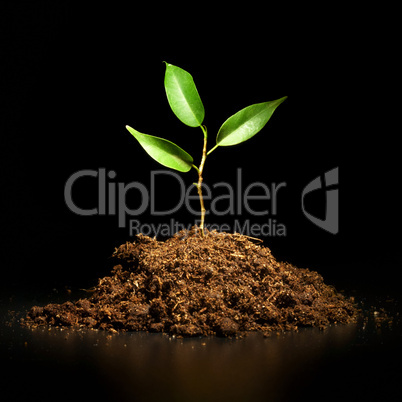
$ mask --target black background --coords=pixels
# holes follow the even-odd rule
[[[358,9],[338,3],[315,6],[287,4],[281,12],[271,3],[233,3],[219,10],[199,3],[179,7],[168,3],[123,7],[109,4],[79,5],[66,1],[11,1],[2,1],[0,7],[0,262],[1,354],[6,370],[1,393],[43,399],[44,392],[63,400],[79,394],[102,397],[127,394],[127,400],[175,395],[185,384],[196,399],[200,389],[213,400],[250,394],[266,401],[265,386],[273,381],[291,399],[304,394],[310,399],[345,399],[397,399],[400,355],[400,217],[399,112],[399,77],[396,11],[377,4]],[[117,216],[79,216],[70,211],[64,201],[64,184],[73,173],[86,169],[116,171],[115,182],[128,183],[135,181],[148,185],[150,172],[162,168],[148,157],[124,127],[127,123],[140,131],[170,139],[192,154],[198,164],[202,140],[201,130],[184,126],[170,111],[163,86],[164,59],[192,73],[206,110],[205,122],[210,132],[210,148],[221,123],[244,106],[288,96],[261,133],[244,144],[215,150],[208,159],[203,180],[209,185],[222,181],[236,184],[236,169],[242,168],[244,185],[255,182],[288,184],[279,192],[277,221],[286,224],[287,237],[263,237],[277,258],[319,271],[327,282],[362,300],[368,320],[354,326],[336,326],[325,332],[303,332],[260,343],[214,339],[174,341],[148,334],[109,335],[94,332],[28,331],[14,318],[32,306],[71,298],[66,288],[80,295],[110,271],[113,249],[130,238],[128,228],[118,228]],[[340,230],[335,236],[317,227],[302,214],[300,197],[304,187],[313,179],[339,166]],[[96,208],[97,188],[95,179],[82,179],[74,188],[74,199],[81,207]],[[173,216],[155,217],[148,211],[139,218],[144,223],[166,223],[172,218],[188,226],[196,219],[183,209]],[[323,218],[324,194],[317,192],[305,200],[309,212]],[[243,212],[242,216],[207,217],[207,223],[231,223],[235,220],[262,223],[262,219]],[[158,188],[157,202],[173,203],[177,192],[167,181]],[[374,311],[385,305],[395,324],[378,329]],[[193,172],[180,175],[188,186],[197,179]],[[257,202],[256,209],[270,208]]]
[[[246,7],[220,13],[215,10],[184,10],[166,5],[160,10],[103,6],[85,9],[67,2],[2,2],[1,69],[1,132],[0,136],[2,289],[44,289],[91,286],[110,269],[109,257],[119,244],[130,239],[128,228],[119,228],[116,216],[77,216],[64,203],[64,186],[69,176],[81,169],[116,171],[115,183],[138,181],[147,185],[151,170],[161,169],[159,165],[148,157],[125,129],[127,123],[142,132],[170,139],[191,153],[198,164],[202,141],[201,130],[184,126],[170,111],[163,88],[164,61],[180,66],[192,74],[205,107],[211,148],[217,131],[224,120],[245,106],[285,96],[289,97],[278,109],[263,132],[245,144],[216,150],[207,160],[204,179],[210,186],[219,181],[235,182],[237,168],[243,168],[243,182],[287,183],[286,189],[279,193],[277,221],[286,224],[287,237],[265,237],[264,242],[279,259],[317,270],[331,283],[349,289],[358,286],[380,292],[397,292],[401,255],[399,249],[399,183],[398,138],[390,122],[396,108],[390,96],[395,90],[392,76],[396,58],[392,48],[393,27],[390,23],[379,37],[377,23],[362,12],[323,10],[293,9],[283,13]],[[339,166],[340,230],[335,236],[313,225],[302,213],[300,199],[303,188],[316,177]],[[74,193],[78,204],[96,208],[96,180],[90,179]],[[166,223],[172,218],[188,226],[196,218],[183,211],[172,217],[154,217],[148,212],[139,218],[145,223]],[[317,193],[307,204],[310,212],[322,217],[324,196]],[[188,186],[196,179],[195,171],[181,175]],[[162,187],[160,198],[169,199],[175,191]],[[231,219],[262,221],[244,213]],[[229,219],[208,217],[207,221],[232,223]]]

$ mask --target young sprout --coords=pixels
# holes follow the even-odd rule
[[[192,156],[175,144],[168,140],[139,132],[130,126],[126,126],[127,130],[133,135],[148,154],[163,166],[183,172],[187,172],[194,168],[198,174],[198,182],[194,183],[197,188],[200,200],[201,214],[200,230],[203,237],[204,231],[205,210],[202,193],[203,170],[207,156],[220,146],[229,146],[239,144],[251,138],[261,130],[269,120],[277,107],[287,98],[286,96],[276,100],[251,105],[241,110],[230,117],[224,122],[217,133],[216,143],[207,153],[207,144],[208,134],[206,126],[202,124],[205,116],[205,110],[192,76],[187,71],[166,62],[166,68],[164,84],[169,105],[177,118],[189,127],[201,127],[204,139],[201,161],[198,167],[194,164]]]

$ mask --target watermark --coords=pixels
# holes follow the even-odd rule
[[[312,222],[319,227],[330,233],[335,234],[339,233],[339,192],[338,188],[339,180],[339,169],[338,167],[325,172],[323,179],[319,176],[310,182],[304,189],[302,193],[302,210],[306,217]],[[320,189],[325,189],[326,193],[326,210],[325,219],[318,218],[306,211],[304,203],[305,197],[307,194]]]
[[[87,169],[76,172],[69,177],[64,187],[64,197],[66,205],[73,213],[83,216],[116,216],[118,228],[127,228],[131,236],[140,233],[151,236],[171,236],[182,229],[190,229],[200,216],[199,199],[195,186],[186,184],[180,175],[173,171],[165,170],[151,171],[147,185],[137,181],[127,183],[117,180],[116,171],[100,168],[96,170]],[[285,202],[287,182],[267,183],[260,181],[249,183],[243,183],[242,169],[238,168],[236,174],[236,179],[232,182],[218,182],[210,185],[203,183],[202,188],[204,201],[207,205],[206,216],[218,218],[226,217],[226,223],[214,224],[206,222],[206,228],[212,230],[236,232],[255,237],[275,236],[280,237],[287,235],[287,227],[278,219],[278,210],[280,203]],[[334,187],[339,184],[337,167],[325,173],[323,180],[319,176],[305,186],[301,195],[301,211],[315,225],[332,234],[338,233],[338,190]],[[304,201],[307,194],[322,188],[326,188],[326,219],[319,219],[306,210]],[[184,210],[196,218],[191,224],[185,225],[171,218],[169,223],[153,224],[142,221],[142,216],[169,217]],[[74,190],[84,183],[89,183],[97,188],[86,201],[90,206],[82,206],[77,199],[78,190]],[[175,190],[161,197],[160,188],[168,179]],[[254,222],[249,219],[234,219],[238,216],[254,217]],[[173,204],[162,202],[167,196],[173,199]]]
[[[219,224],[207,223],[203,226],[209,231],[216,230],[219,232],[227,232],[245,234],[254,237],[261,237],[286,236],[286,226],[282,223],[278,223],[276,219],[270,219],[264,224],[251,223],[249,219],[243,221],[235,220],[233,224],[223,223]],[[129,230],[130,236],[142,233],[142,234],[153,237],[156,236],[169,237],[181,230],[190,230],[193,224],[189,224],[185,225],[171,218],[169,223],[155,224],[143,223],[139,220],[135,219],[130,219]],[[197,220],[195,224],[200,224]]]
[[[65,184],[64,195],[66,204],[71,211],[81,216],[104,215],[116,215],[118,219],[118,227],[126,228],[128,217],[138,217],[147,212],[154,216],[168,216],[178,212],[183,208],[192,215],[199,216],[199,208],[194,205],[198,198],[194,184],[187,186],[180,175],[174,172],[165,170],[150,171],[149,187],[142,183],[135,181],[128,183],[114,181],[117,175],[113,170],[108,172],[103,168],[96,170],[81,170],[71,175]],[[253,216],[276,215],[278,207],[278,193],[286,186],[286,182],[266,184],[262,182],[251,183],[246,186],[243,185],[241,169],[238,169],[235,183],[219,182],[209,186],[203,182],[202,188],[204,201],[208,202],[209,206],[206,215],[212,215],[217,216],[249,214]],[[91,208],[84,208],[76,204],[74,200],[74,187],[80,180],[91,178],[97,180],[98,191],[93,197]],[[176,204],[168,209],[161,209],[156,205],[157,181],[163,181],[169,178],[175,180],[175,188],[179,189],[175,195]],[[135,208],[129,206],[127,200],[129,193],[134,194],[138,202]],[[263,202],[264,207],[259,210],[250,202],[257,200]],[[219,192],[219,196],[214,197],[214,193]]]

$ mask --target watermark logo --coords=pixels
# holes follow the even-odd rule
[[[102,167],[96,170],[81,170],[71,175],[66,182],[64,190],[64,198],[67,206],[73,213],[83,216],[101,215],[116,216],[118,228],[128,228],[130,236],[141,233],[151,236],[171,236],[181,229],[190,229],[200,216],[199,199],[194,185],[187,185],[179,174],[168,170],[151,171],[148,185],[135,181],[125,183],[116,180],[117,174],[112,170],[108,171]],[[226,182],[219,182],[212,185],[202,184],[204,199],[208,206],[206,216],[216,217],[221,223],[223,215],[226,223],[217,224],[206,222],[206,229],[241,233],[254,237],[266,236],[273,237],[282,237],[287,235],[287,228],[278,217],[278,205],[286,202],[285,198],[287,183],[285,182],[267,184],[260,181],[247,184],[243,182],[242,170],[238,168],[236,174],[236,179],[230,183]],[[304,215],[313,223],[327,232],[334,234],[338,233],[338,188],[338,167],[325,173],[323,181],[320,176],[311,181],[302,191],[301,204]],[[306,195],[320,189],[326,189],[326,214],[325,219],[318,218],[306,210],[305,203]],[[169,223],[154,224],[143,222],[139,218],[144,215],[170,217],[181,211],[185,211],[196,218],[187,227],[171,218]],[[165,205],[161,200],[161,194],[156,191],[168,179],[175,189],[170,195],[174,204]],[[80,205],[76,197],[78,189],[85,183],[90,183],[92,190],[94,183],[97,189],[91,192],[85,202],[87,206]],[[248,217],[253,216],[254,221],[250,219],[243,219],[245,212]]]
[[[302,208],[303,212],[308,219],[316,225],[329,233],[336,234],[339,232],[339,192],[338,188],[339,180],[339,169],[338,167],[326,172],[323,179],[319,176],[310,182],[304,189],[302,193]],[[325,219],[321,219],[311,214],[306,210],[304,201],[306,195],[314,191],[321,190],[319,189],[324,189],[326,193],[326,210]]]
[[[138,233],[154,233],[155,237],[158,233],[174,235],[182,225],[175,221],[161,225],[153,225],[141,222],[138,217],[147,213],[153,216],[171,216],[179,211],[184,210],[198,219],[200,213],[199,206],[199,198],[196,192],[196,187],[192,184],[187,186],[180,175],[174,172],[166,170],[151,171],[148,186],[136,181],[128,183],[115,182],[116,172],[101,168],[97,170],[81,170],[71,175],[66,182],[64,190],[64,197],[66,204],[71,211],[81,216],[104,215],[117,215],[118,227],[123,228],[128,227],[131,235]],[[286,186],[286,182],[266,184],[262,182],[256,182],[246,185],[242,181],[242,170],[238,168],[235,183],[218,182],[210,186],[204,183],[202,185],[204,196],[204,201],[208,203],[207,216],[226,217],[242,216],[245,212],[250,216],[267,218],[263,224],[253,223],[249,220],[241,221],[230,219],[231,224],[225,223],[218,225],[206,223],[206,228],[210,230],[216,229],[220,231],[234,231],[255,236],[286,236],[286,228],[284,224],[275,219],[278,208],[278,195]],[[83,180],[90,180],[97,184],[97,192],[92,195],[91,207],[84,208],[74,201],[74,187]],[[175,193],[171,195],[175,202],[174,207],[162,208],[157,202],[158,194],[156,188],[166,180],[174,181]],[[129,205],[134,197],[136,201],[136,209]],[[133,217],[138,219],[127,219]]]

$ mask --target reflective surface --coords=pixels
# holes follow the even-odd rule
[[[384,400],[402,394],[397,384],[402,374],[400,365],[401,349],[401,335],[398,312],[393,310],[394,319],[392,325],[384,324],[377,326],[378,316],[373,309],[365,311],[366,317],[355,324],[331,327],[326,330],[306,329],[265,338],[257,333],[242,339],[199,338],[191,339],[179,339],[160,334],[135,333],[111,334],[100,331],[78,331],[51,329],[29,329],[21,327],[18,322],[18,311],[24,311],[24,306],[14,302],[3,302],[0,338],[1,363],[7,374],[1,378],[1,393],[8,393],[8,400],[41,400],[45,399],[68,400],[80,397],[102,400],[136,401],[292,401],[296,399],[315,400],[371,400],[375,396]],[[395,300],[386,303],[395,309]],[[9,309],[17,312],[9,315]]]

